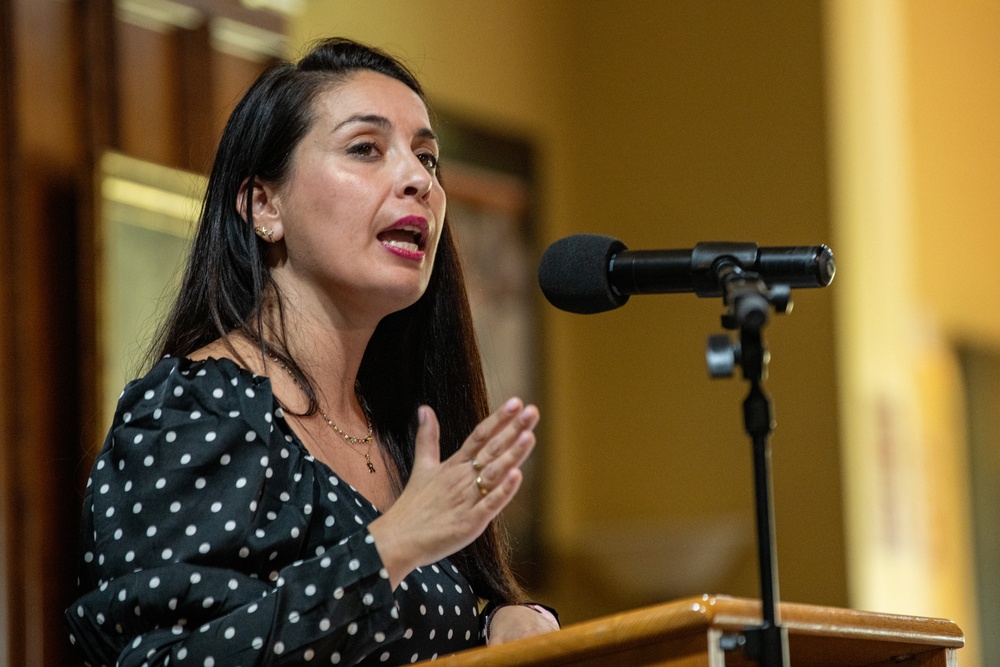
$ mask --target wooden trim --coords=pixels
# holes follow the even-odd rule
[[[760,605],[757,601],[709,595],[666,603],[573,625],[561,631],[491,647],[475,649],[438,660],[434,664],[443,667],[551,666],[572,664],[581,667],[611,664],[646,665],[723,665],[735,667],[754,665],[739,651],[723,653],[718,642],[720,636],[740,634],[747,626],[760,624]],[[955,662],[955,652],[964,645],[964,635],[955,623],[942,619],[914,617],[799,604],[784,603],[780,605],[781,624],[788,630],[792,664],[841,666],[907,664],[944,666]]]
[[[176,165],[183,169],[198,171],[211,164],[213,155],[218,139],[215,135],[214,117],[205,110],[206,103],[193,104],[192,100],[212,100],[215,82],[212,69],[209,65],[213,58],[209,25],[205,23],[197,29],[179,31],[172,36],[175,63],[173,75],[176,96],[173,101],[174,115],[178,124],[178,139]]]
[[[84,489],[92,460],[93,446],[98,440],[96,421],[93,417],[101,407],[99,385],[91,380],[98,375],[101,362],[96,328],[97,314],[97,273],[98,251],[97,237],[98,201],[98,166],[104,152],[120,144],[119,95],[116,72],[116,36],[113,0],[98,0],[86,4],[79,22],[86,27],[82,50],[82,74],[85,116],[85,124],[82,130],[86,139],[85,169],[79,184],[81,190],[78,225],[78,286],[80,327],[79,359],[82,372],[79,390],[80,440],[90,445],[78,470],[77,488]]]
[[[211,47],[216,51],[261,64],[265,64],[284,57],[287,51],[287,40],[284,34],[262,28],[224,17],[217,17],[210,20]]]
[[[0,664],[24,664],[23,626],[18,615],[10,612],[23,606],[23,581],[18,548],[20,526],[17,498],[17,449],[15,445],[17,428],[15,361],[14,357],[16,326],[13,291],[16,278],[17,234],[7,240],[4,252],[5,260],[0,263],[0,313],[12,315],[0,317],[0,578]],[[0,220],[16,221],[17,169],[17,143],[14,70],[15,66],[12,3],[3,0],[0,4],[0,62],[5,63],[0,69]]]
[[[175,2],[200,10],[205,16],[216,17],[223,17],[275,32],[285,34],[285,16],[273,11],[263,11],[246,6],[244,2],[237,2],[233,0],[174,0]]]
[[[99,394],[95,379],[102,364],[97,342],[97,196],[96,167],[100,156],[122,146],[122,113],[117,62],[124,57],[116,33],[115,1],[0,0],[0,199],[0,217],[7,225],[0,262],[0,381],[0,651],[0,665],[65,665],[74,662],[61,614],[76,595],[77,547],[80,503],[97,442]],[[248,9],[231,0],[176,1],[203,11],[281,32],[283,16]],[[210,126],[195,119],[188,124],[193,134],[204,135]],[[208,104],[208,82],[196,82],[203,91],[198,102]]]

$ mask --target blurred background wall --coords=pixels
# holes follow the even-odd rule
[[[107,150],[186,172],[204,172],[227,112],[254,75],[280,53],[295,56],[313,38],[334,34],[369,41],[405,59],[422,80],[446,130],[472,128],[488,163],[492,146],[517,145],[530,159],[519,194],[528,198],[524,239],[535,262],[549,242],[574,232],[616,235],[633,249],[687,247],[704,240],[756,241],[762,245],[832,245],[839,274],[829,289],[796,291],[794,312],[774,319],[766,333],[772,354],[768,383],[777,422],[772,444],[781,599],[956,619],[968,636],[962,665],[996,664],[1000,618],[997,425],[1000,293],[990,282],[1000,211],[997,177],[1000,152],[1000,5],[983,0],[576,1],[355,0],[290,2],[179,0],[3,0],[0,11],[0,137],[0,199],[6,247],[0,271],[0,528],[3,532],[0,647],[9,664],[60,665],[70,662],[58,617],[73,595],[75,528],[89,463],[102,437],[103,308],[100,166]],[[742,381],[707,379],[704,339],[720,330],[721,303],[688,295],[637,297],[612,313],[584,317],[556,311],[532,291],[536,326],[527,337],[538,382],[529,391],[542,409],[543,425],[527,498],[514,509],[522,571],[536,597],[559,607],[567,623],[693,593],[757,596],[750,449],[741,422]]]

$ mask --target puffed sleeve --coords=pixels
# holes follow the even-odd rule
[[[268,379],[247,373],[228,360],[193,361],[167,358],[123,393],[112,427],[92,471],[84,502],[82,596],[65,612],[72,639],[89,664],[150,665],[296,665],[315,657],[327,664],[352,664],[404,633],[386,571],[366,527],[356,524],[337,539],[315,547],[321,502],[316,469],[294,464],[310,457],[289,455],[288,438],[275,430],[273,397]]]

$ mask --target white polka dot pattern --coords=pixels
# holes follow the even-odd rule
[[[93,469],[84,504],[82,596],[65,614],[73,642],[89,663],[129,666],[177,664],[197,665],[406,664],[476,646],[479,636],[475,597],[468,583],[448,561],[413,572],[393,595],[373,541],[364,527],[379,515],[375,508],[303,448],[276,406],[267,378],[252,376],[227,360],[192,361],[167,357],[122,393],[116,420]],[[472,609],[471,614],[423,614],[428,609]]]

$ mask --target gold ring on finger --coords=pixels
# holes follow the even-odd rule
[[[472,467],[476,472],[481,471],[485,467],[482,463],[478,461],[478,458],[473,458],[471,462]]]
[[[489,489],[485,486],[484,487],[483,481],[481,476],[477,476],[475,483],[481,495],[485,496],[489,493]]]

